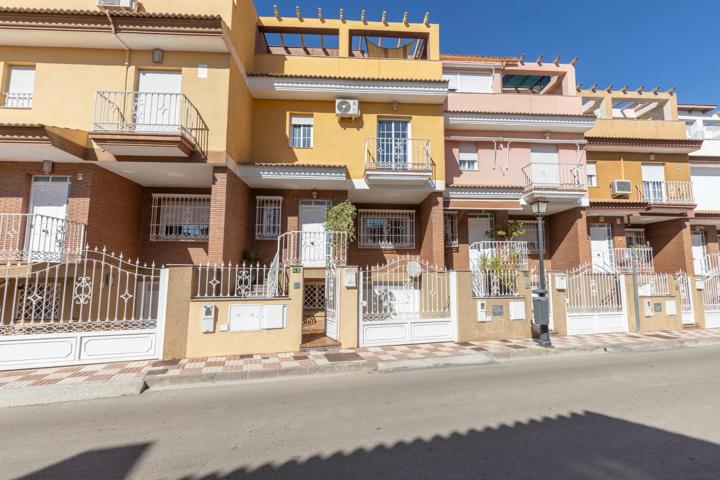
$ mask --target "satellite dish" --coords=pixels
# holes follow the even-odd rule
[[[411,278],[416,279],[421,276],[422,272],[422,266],[417,260],[412,260],[407,263],[407,273]]]

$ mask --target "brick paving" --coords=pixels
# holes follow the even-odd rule
[[[9,371],[0,372],[0,390],[30,386],[107,381],[155,376],[187,376],[216,373],[244,372],[254,370],[285,369],[360,362],[370,364],[386,361],[395,361],[437,358],[485,353],[492,355],[515,355],[518,351],[543,350],[531,339],[518,339],[452,343],[454,342],[347,349],[340,348],[324,351],[291,352],[268,355],[244,355],[162,361],[141,361]],[[687,329],[689,330],[656,332],[643,334],[623,333],[584,335],[569,337],[553,337],[553,343],[556,349],[562,349],[602,347],[606,345],[656,343],[698,339],[720,340],[720,329]]]

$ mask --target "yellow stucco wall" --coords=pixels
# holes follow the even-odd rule
[[[680,121],[648,120],[620,119],[597,119],[594,127],[585,134],[589,137],[608,137],[654,139],[682,139],[686,138],[686,130],[684,122]]]
[[[397,111],[393,111],[391,104],[361,102],[362,117],[352,120],[340,120],[335,114],[335,102],[329,101],[254,100],[252,160],[259,163],[293,163],[323,165],[346,165],[351,179],[361,179],[364,175],[366,138],[377,137],[377,118],[405,118],[411,120],[411,138],[429,139],[431,143],[431,156],[434,163],[434,179],[444,180],[444,125],[442,105],[421,105],[399,104]],[[312,114],[314,121],[314,147],[307,149],[294,149],[289,146],[289,123],[291,114]]]

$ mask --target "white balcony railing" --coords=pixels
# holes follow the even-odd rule
[[[524,241],[483,241],[473,243],[469,246],[471,265],[472,269],[486,270],[496,266],[508,269],[523,270],[529,270],[528,253],[528,244]]]
[[[16,109],[28,109],[32,107],[33,93],[12,93],[6,92],[1,95],[3,99],[1,107],[3,108]]]
[[[186,136],[203,155],[207,155],[209,129],[201,114],[185,95],[176,93],[156,93],[112,91],[99,91],[96,96],[92,130],[97,132],[153,134],[169,134],[178,133]]]
[[[534,162],[522,168],[525,182],[525,190],[581,191],[587,190],[587,179],[586,168],[585,164],[569,163],[543,162]]]
[[[699,127],[693,124],[687,127],[687,132],[689,139],[704,140],[720,139],[720,125],[704,125],[703,127]]]
[[[65,219],[35,214],[0,214],[0,260],[9,261],[64,261],[70,256],[77,254],[82,251],[85,246],[85,224]]]
[[[615,270],[619,273],[631,273],[633,270],[633,259],[637,272],[654,272],[653,251],[651,247],[632,247],[630,248],[614,248],[613,250],[615,265]]]
[[[277,257],[280,266],[296,266],[323,267],[331,263],[343,267],[347,261],[347,236],[346,232],[322,231],[318,232],[306,231],[292,231],[281,234],[277,240],[278,244]]]
[[[641,200],[649,203],[668,204],[694,204],[694,199],[691,181],[643,181],[641,188],[638,188],[638,193]]]
[[[430,140],[425,139],[395,138],[367,138],[365,142],[365,165],[367,171],[405,171],[430,172],[433,168],[430,152]]]

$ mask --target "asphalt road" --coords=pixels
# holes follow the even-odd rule
[[[156,392],[132,397],[0,410],[0,478],[105,479],[126,478],[247,479],[596,479],[720,479],[720,346],[660,352],[620,354],[595,354],[526,360],[498,365],[386,374],[347,374]]]

